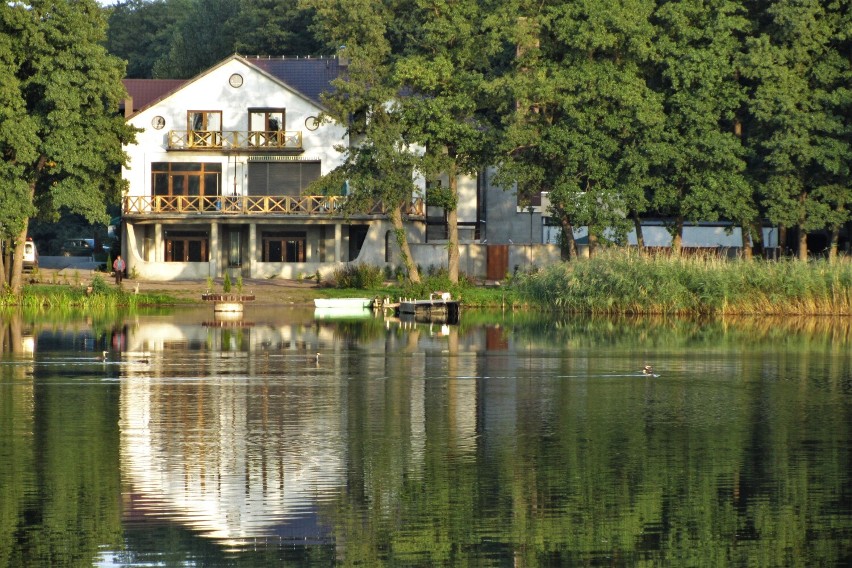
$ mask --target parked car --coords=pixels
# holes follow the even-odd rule
[[[64,242],[61,248],[61,254],[64,256],[93,256],[94,252],[95,243],[94,239],[84,238],[77,238],[75,239],[69,239]]]
[[[24,271],[31,271],[38,268],[39,261],[38,252],[35,243],[29,238],[24,245],[23,268]]]

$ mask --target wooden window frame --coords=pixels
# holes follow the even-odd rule
[[[222,185],[222,164],[218,162],[152,162],[151,167],[151,196],[190,196],[189,192],[190,182],[189,177],[199,177],[199,197],[220,196]],[[157,176],[166,175],[167,193],[157,193]],[[174,193],[174,179],[178,177],[183,178],[184,191],[180,193]],[[208,176],[217,175],[214,191],[208,191],[207,182]],[[199,166],[197,170],[184,169],[190,166]]]
[[[223,126],[221,110],[187,110],[187,140],[190,147],[222,147],[222,128]],[[209,129],[210,115],[218,115],[218,129]],[[194,115],[203,114],[201,128],[195,128],[193,121]]]
[[[205,232],[192,232],[170,231],[166,233],[164,240],[164,256],[165,262],[209,262],[209,235]],[[198,260],[192,260],[190,253],[190,243],[198,243],[200,246],[200,254]],[[182,258],[175,258],[176,243],[180,243],[181,247],[183,251]]]
[[[307,239],[307,232],[270,232],[268,233],[263,233],[261,238],[262,244],[262,262],[301,263],[306,262]],[[270,259],[270,243],[279,243],[281,251],[281,255],[280,259]],[[292,256],[288,253],[292,250],[294,254]]]

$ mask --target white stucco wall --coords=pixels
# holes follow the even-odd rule
[[[169,130],[187,131],[187,111],[222,111],[222,130],[247,132],[249,128],[249,108],[285,108],[285,131],[302,131],[302,145],[304,152],[297,157],[298,161],[321,161],[321,174],[326,174],[342,163],[343,154],[334,149],[335,145],[346,144],[346,129],[336,124],[322,124],[314,132],[305,128],[305,120],[311,116],[316,116],[323,110],[317,104],[291,90],[270,76],[238,58],[232,58],[183,86],[179,90],[139,112],[128,120],[129,124],[143,130],[137,134],[135,145],[127,146],[128,164],[123,170],[123,176],[130,184],[128,196],[151,196],[151,163],[164,161],[183,162],[218,162],[222,164],[222,193],[233,193],[235,175],[238,195],[246,195],[248,152],[236,152],[228,156],[219,151],[167,151]],[[245,80],[240,88],[230,87],[229,77],[238,72]],[[151,125],[155,116],[163,116],[166,125],[159,131]]]

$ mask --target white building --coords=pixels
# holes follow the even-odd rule
[[[126,81],[131,97],[125,105],[128,123],[139,129],[136,143],[125,148],[130,160],[122,175],[129,185],[123,200],[122,250],[129,272],[143,279],[170,280],[242,275],[248,278],[295,277],[329,272],[344,262],[358,260],[379,264],[386,261],[388,223],[379,207],[369,214],[344,217],[339,210],[343,195],[313,196],[304,192],[310,183],[340,165],[343,155],[334,147],[350,143],[344,126],[316,120],[324,109],[318,96],[342,70],[339,59],[249,59],[235,55],[188,81],[164,83],[173,88],[155,100],[139,102],[156,82]],[[409,210],[414,242],[425,230],[425,208],[414,196]]]

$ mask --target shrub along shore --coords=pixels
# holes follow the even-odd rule
[[[509,277],[498,286],[483,286],[463,277],[458,284],[451,284],[444,271],[425,276],[422,283],[389,282],[378,267],[363,265],[347,267],[337,274],[334,282],[300,290],[291,300],[307,304],[315,297],[333,297],[428,298],[431,291],[447,291],[466,308],[526,308],[567,313],[598,315],[852,315],[852,262],[751,261],[714,257],[674,257],[661,254],[641,254],[636,251],[610,250],[598,253],[593,258],[555,264],[541,270]],[[163,293],[137,293],[109,285],[99,276],[95,276],[90,285],[28,285],[20,297],[0,294],[0,305],[44,309],[80,308],[91,309],[184,304],[188,302]]]

